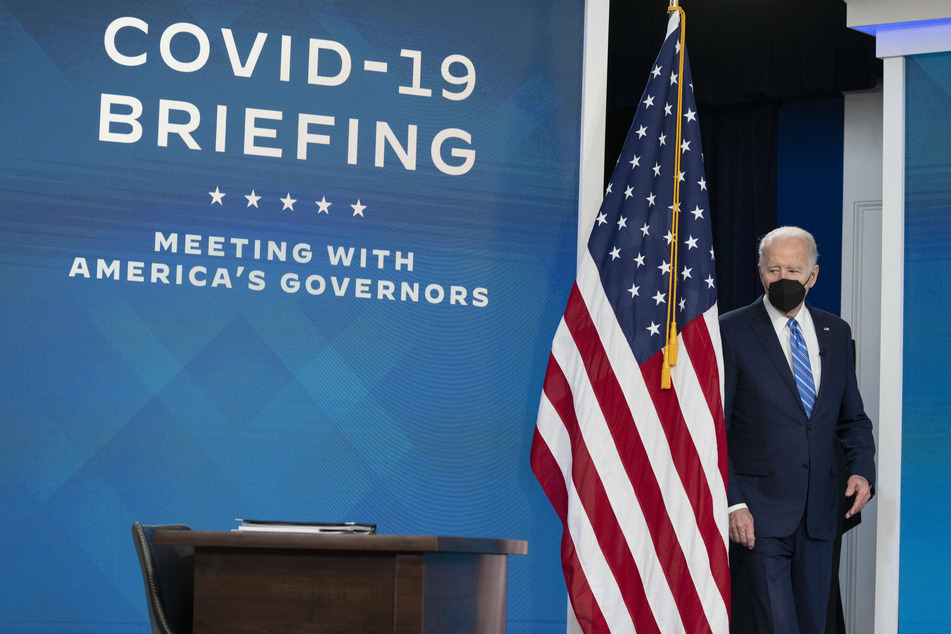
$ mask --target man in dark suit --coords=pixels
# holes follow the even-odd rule
[[[735,565],[740,566],[752,589],[752,606],[733,604],[733,612],[752,609],[759,632],[818,634],[824,631],[830,589],[840,490],[837,485],[836,438],[843,448],[849,475],[845,495],[855,497],[845,517],[856,515],[870,498],[874,475],[874,445],[871,423],[865,413],[854,370],[850,327],[844,321],[805,302],[807,292],[816,282],[819,270],[815,240],[807,231],[793,227],[781,227],[764,236],[759,246],[759,272],[766,295],[748,306],[725,314],[720,319],[725,375],[724,409],[727,429],[729,526]]]

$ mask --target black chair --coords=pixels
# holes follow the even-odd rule
[[[132,526],[132,533],[142,572],[146,592],[150,621],[153,634],[192,634],[193,598],[194,548],[186,546],[173,546],[155,545],[155,530],[191,530],[186,525],[168,525],[144,526],[136,521]]]

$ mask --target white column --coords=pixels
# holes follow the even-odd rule
[[[883,147],[883,178],[881,348],[879,452],[876,490],[878,499],[876,588],[875,593],[875,633],[892,633],[898,631],[902,420],[904,253],[905,92],[905,57],[884,58]]]

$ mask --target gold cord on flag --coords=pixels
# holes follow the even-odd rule
[[[667,311],[666,343],[664,353],[661,382],[662,389],[671,389],[671,368],[677,364],[678,345],[677,340],[676,307],[678,249],[679,237],[680,167],[682,135],[683,77],[685,50],[685,14],[682,8],[676,5],[674,0],[667,12],[679,11],[680,19],[679,62],[677,85],[677,108],[675,162],[673,182],[671,265]]]

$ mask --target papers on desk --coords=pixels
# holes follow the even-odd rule
[[[238,518],[239,526],[235,530],[242,531],[309,533],[330,534],[376,534],[376,524],[352,523],[354,522],[340,523],[294,522],[242,519]]]

